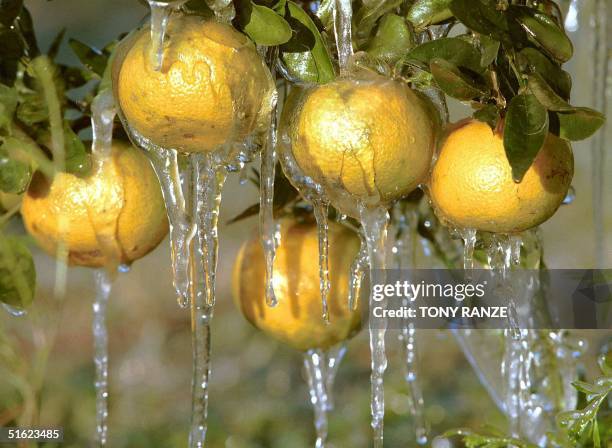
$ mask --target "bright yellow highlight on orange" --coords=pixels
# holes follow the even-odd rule
[[[328,236],[330,245],[329,268],[331,287],[328,298],[330,324],[325,323],[322,317],[322,305],[319,284],[319,261],[318,232],[314,222],[300,223],[293,219],[280,220],[281,244],[277,250],[274,265],[274,287],[278,303],[274,308],[266,304],[264,279],[265,265],[263,252],[259,238],[254,238],[243,245],[234,266],[233,283],[233,295],[238,306],[247,319],[257,328],[286,344],[303,351],[315,348],[326,349],[352,336],[359,329],[361,322],[360,310],[350,311],[348,304],[349,282],[351,265],[359,250],[360,242],[356,234],[345,227],[335,223],[330,223]]]
[[[83,178],[67,173],[58,173],[51,184],[40,174],[36,175],[23,201],[21,211],[26,228],[44,250],[52,256],[57,254],[59,244],[63,243],[71,265],[94,267],[110,266],[114,263],[129,263],[144,256],[156,247],[168,232],[168,225],[165,208],[158,179],[144,154],[130,145],[115,140],[111,158],[101,163],[90,176]]]
[[[146,27],[130,38],[118,55],[114,67],[114,87],[121,109],[130,125],[142,135],[157,145],[186,152],[210,152],[224,144],[239,143],[255,132],[264,130],[267,126],[274,85],[269,71],[250,40],[229,25],[195,16],[172,16],[167,29],[161,70],[156,71],[152,65],[150,28]]]
[[[515,183],[512,178],[512,172],[504,150],[502,135],[495,134],[487,124],[477,121],[467,121],[451,132],[442,146],[431,176],[429,192],[438,215],[450,225],[462,228],[473,228],[484,231],[503,233],[520,232],[543,223],[553,215],[567,194],[573,175],[573,155],[569,143],[551,134],[547,136],[545,143],[520,183]]]

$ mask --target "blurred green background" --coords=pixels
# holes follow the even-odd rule
[[[152,254],[135,264],[130,273],[117,277],[109,305],[110,363],[110,447],[186,447],[190,405],[191,351],[189,312],[178,308],[172,289],[168,241],[164,241]],[[240,244],[256,230],[257,220],[252,218],[230,226],[223,223],[256,201],[259,193],[250,185],[241,186],[234,175],[226,184],[221,215],[218,302],[212,327],[213,347],[213,373],[210,387],[209,444],[211,448],[291,448],[313,446],[315,439],[306,385],[301,371],[302,355],[281,345],[254,330],[237,311],[230,296],[231,267]],[[35,258],[39,277],[36,303],[28,315],[17,319],[0,312],[0,350],[12,360],[8,368],[14,375],[0,376],[0,427],[16,421],[24,413],[32,412],[39,426],[65,428],[65,447],[91,447],[95,423],[91,326],[91,304],[94,293],[92,271],[80,268],[69,269],[66,299],[59,303],[53,299],[55,261],[38,252]],[[428,418],[434,435],[459,426],[478,428],[486,424],[504,428],[505,421],[486,394],[450,334],[423,330],[419,335],[421,358],[420,369]],[[136,27],[148,11],[135,0],[31,0],[26,2],[32,13],[43,49],[63,26],[67,28],[67,35],[101,47],[119,34]],[[575,145],[576,173],[573,184],[578,195],[572,206],[565,206],[543,227],[546,261],[550,267],[583,268],[595,266],[591,192],[591,155],[588,141]],[[348,344],[348,355],[340,369],[335,390],[337,406],[330,419],[330,447],[369,447],[369,348],[364,331]],[[385,447],[415,447],[397,335],[390,331],[388,340],[390,364],[386,378]],[[592,41],[588,21],[592,1],[583,2],[579,17],[581,28],[572,37],[577,48],[570,69],[574,76],[574,104],[592,105]],[[41,384],[42,396],[40,409],[27,409],[21,396],[28,391],[27,384]],[[588,333],[592,355],[609,336],[610,332]],[[607,205],[605,226],[608,239],[612,225],[609,179],[603,201]],[[589,376],[595,371],[592,356],[586,357],[586,371]],[[453,116],[458,119],[465,112],[462,105],[453,105]],[[66,49],[61,59],[77,63]],[[608,250],[604,266],[610,267],[611,255]],[[609,156],[604,173],[611,173]],[[604,131],[609,142],[610,125]]]

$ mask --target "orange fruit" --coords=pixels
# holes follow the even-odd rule
[[[303,223],[287,218],[280,221],[281,242],[275,257],[273,283],[278,304],[273,308],[266,305],[264,278],[265,270],[264,256],[259,237],[254,237],[242,246],[234,266],[233,279],[233,297],[242,314],[258,329],[288,345],[302,351],[315,348],[326,349],[350,337],[359,329],[361,322],[360,309],[349,310],[348,299],[350,271],[352,263],[359,250],[360,242],[356,234],[345,227],[335,223],[329,224],[329,271],[331,287],[328,298],[329,324],[322,319],[322,304],[319,287],[318,236],[316,225],[311,222]]]
[[[451,131],[444,143],[434,166],[429,184],[429,194],[437,213],[443,221],[460,228],[473,228],[484,231],[502,233],[520,232],[543,223],[553,215],[567,194],[573,174],[573,154],[568,142],[550,134],[520,183],[513,182],[511,167],[505,154],[502,135],[495,133],[486,123],[471,120]]]
[[[371,205],[390,202],[403,197],[416,188],[427,177],[433,153],[435,134],[433,120],[424,101],[403,83],[391,80],[378,75],[372,75],[366,79],[341,79],[294,94],[298,96],[289,100],[290,107],[285,110],[281,126],[282,137],[302,173],[324,187],[334,206],[351,215],[356,217],[355,207],[348,203],[356,201]]]
[[[129,263],[144,256],[156,247],[168,232],[168,225],[165,208],[158,180],[146,156],[140,151],[128,144],[115,141],[112,148],[112,156],[84,179],[68,173],[58,173],[50,184],[42,174],[37,173],[23,199],[21,211],[26,228],[45,252],[53,256],[57,255],[60,242],[67,251],[69,264],[90,267],[101,267],[119,263]]]
[[[270,72],[251,41],[231,26],[197,16],[173,15],[169,21],[163,51],[163,63],[159,72],[153,68],[150,29],[146,27],[127,39],[118,53],[114,65],[114,91],[123,114],[132,128],[158,146],[186,152],[210,152],[223,145],[242,142],[250,136],[267,128],[274,86]]]

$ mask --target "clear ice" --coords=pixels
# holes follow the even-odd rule
[[[383,440],[385,406],[384,399],[384,373],[387,367],[387,361],[385,345],[386,323],[383,319],[379,328],[375,328],[370,324],[369,329],[371,360],[371,425],[373,429],[373,448],[383,448]],[[386,266],[386,250],[387,230],[389,222],[389,215],[385,207],[370,208],[361,204],[360,209],[360,219],[368,251],[369,262],[371,273],[371,285],[375,282],[375,271],[381,274]],[[374,305],[372,292],[370,298],[370,309]],[[377,277],[376,281],[381,282],[385,280]]]

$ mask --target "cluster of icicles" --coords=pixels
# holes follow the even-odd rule
[[[193,355],[192,410],[189,444],[191,448],[204,447],[207,429],[208,385],[210,374],[210,326],[215,300],[215,276],[218,248],[217,227],[222,187],[228,173],[242,170],[256,152],[255,144],[248,141],[222,154],[181,154],[175,150],[158,147],[136,132],[123,120],[131,139],[147,153],[159,178],[169,217],[173,279],[180,306],[191,309]],[[536,349],[544,342],[555,348],[550,356],[556,356],[561,383],[566,387],[575,377],[576,359],[581,353],[581,344],[569,341],[563,332],[544,332],[520,329],[512,323],[504,333],[505,347],[500,380],[499,364],[491,365],[494,356],[482,348],[491,346],[491,339],[499,340],[499,333],[491,330],[455,330],[454,335],[498,407],[508,416],[512,434],[526,436],[535,443],[545,443],[547,431],[551,429],[552,409],[556,410],[555,401],[546,386],[551,380],[545,370],[547,353]],[[415,256],[417,249],[426,255],[430,249],[428,241],[418,236],[419,211],[397,204],[390,212],[382,206],[377,208],[360,207],[362,247],[351,268],[348,306],[354,308],[359,300],[362,281],[367,270],[383,270],[388,266],[400,269],[416,267]],[[261,152],[261,187],[260,228],[266,263],[266,301],[271,307],[276,304],[272,282],[275,251],[281,242],[278,228],[273,218],[274,173],[277,160],[276,133],[277,109],[273,107],[270,127]],[[94,304],[93,330],[95,343],[96,437],[99,446],[105,446],[107,441],[108,393],[108,357],[105,312],[111,290],[113,275],[104,270],[95,273],[97,293]],[[305,353],[304,366],[315,416],[316,447],[325,447],[327,442],[327,413],[333,408],[332,385],[345,351],[343,346],[326,351],[312,350]],[[429,441],[418,371],[417,333],[412,323],[398,333],[403,349],[403,365],[409,392],[409,409],[412,416],[416,443],[422,445]],[[509,271],[521,261],[521,248],[538,250],[537,239],[529,232],[526,242],[520,237],[494,236],[487,244],[488,267],[497,271],[508,288],[511,307],[517,293],[533,294],[538,286],[535,280],[528,291],[516,292]],[[375,448],[383,447],[384,397],[383,379],[387,364],[385,345],[386,328],[369,328],[371,356],[371,414]],[[109,89],[100,92],[92,104],[93,156],[96,163],[104,163],[111,153],[113,121],[117,113],[112,93]],[[327,296],[329,289],[327,227],[328,203],[312,185],[304,185],[304,198],[312,203],[319,230],[322,319],[328,319]],[[341,72],[346,73],[352,54],[351,35],[351,0],[337,0],[334,10],[334,28]],[[170,13],[185,1],[168,2],[149,0],[151,11],[152,66],[159,69],[162,61],[164,36]],[[471,228],[456,231],[463,241],[463,265],[466,270],[474,267],[473,255],[477,242],[477,232]],[[437,243],[451,252],[457,251],[457,242],[450,239],[445,228],[436,233]],[[214,4],[218,20],[228,20],[228,4],[219,1]],[[564,392],[563,408],[570,409],[575,405],[575,394],[568,388]],[[119,266],[119,272],[126,272],[127,268]]]

